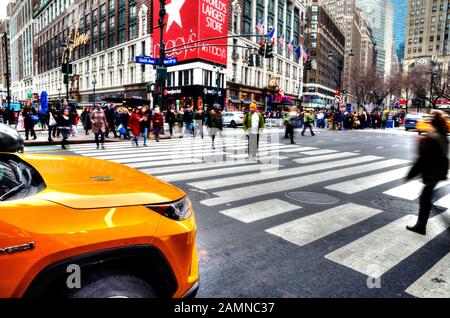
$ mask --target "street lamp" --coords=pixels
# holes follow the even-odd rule
[[[213,69],[216,70],[217,68],[216,83],[216,104],[220,103],[219,102],[219,94],[220,76],[220,72],[223,71],[223,68],[215,65],[214,64]]]
[[[94,101],[93,105],[95,106],[96,97],[95,94],[95,86],[97,83],[95,76],[92,81],[93,89],[93,97]]]
[[[69,87],[70,61],[70,54],[71,46],[73,46],[74,42],[73,40],[66,40],[66,42],[61,44],[61,48],[64,49],[64,53],[65,61],[62,62],[62,73],[65,74],[64,77],[64,82],[66,85],[66,97],[67,103],[69,100]]]

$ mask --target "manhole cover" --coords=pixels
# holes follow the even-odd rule
[[[386,211],[398,212],[401,213],[412,214],[417,213],[419,209],[419,205],[415,203],[396,199],[375,199],[371,201],[372,205],[376,206],[376,207]]]
[[[205,191],[197,189],[191,188],[189,188],[185,190],[192,202],[193,201],[200,201],[211,198],[212,196],[208,193]]]
[[[313,204],[334,204],[338,202],[339,202],[339,198],[334,197],[329,195],[315,192],[297,191],[293,191],[291,192],[286,192],[285,195],[288,198],[292,200],[304,203]]]

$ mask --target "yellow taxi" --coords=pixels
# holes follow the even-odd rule
[[[431,123],[433,118],[433,115],[429,114],[424,114],[421,118],[417,120],[416,127],[416,129],[420,135],[422,133],[426,133],[431,132],[433,128]],[[448,132],[449,130],[450,132],[450,116],[445,114],[444,118],[446,119]]]
[[[112,162],[82,157],[53,155],[0,153],[0,298],[13,297],[114,298],[187,297],[195,295],[199,285],[199,274],[196,247],[196,224],[191,202],[182,190],[136,170]]]

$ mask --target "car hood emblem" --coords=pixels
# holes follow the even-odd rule
[[[93,180],[96,181],[112,181],[113,179],[112,177],[104,176],[95,176],[90,178]]]
[[[7,247],[4,248],[0,247],[0,255],[9,254],[16,253],[14,252],[19,252],[32,249],[35,247],[35,243],[33,242],[28,242],[30,243],[15,246]]]

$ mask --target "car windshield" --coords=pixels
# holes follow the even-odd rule
[[[6,162],[0,160],[0,198],[13,189],[19,186],[20,186],[21,183],[19,179],[17,174],[14,169],[15,169],[12,165]]]

